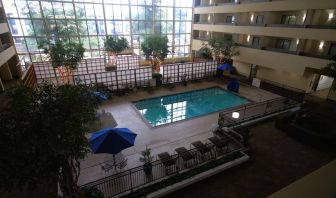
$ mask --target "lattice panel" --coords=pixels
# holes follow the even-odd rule
[[[117,70],[124,70],[135,69],[139,68],[140,64],[140,60],[139,56],[131,55],[119,55],[118,54],[116,63],[117,67]]]

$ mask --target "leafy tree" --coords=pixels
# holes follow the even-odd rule
[[[121,37],[123,38],[108,36],[104,43],[105,51],[107,51],[116,54],[121,52],[129,48],[129,44],[126,38]]]
[[[202,45],[202,47],[197,51],[197,55],[202,58],[205,59],[212,59],[212,52],[207,43],[203,42]]]
[[[82,43],[79,43],[74,41],[68,40],[70,41],[62,40],[55,40],[57,41],[53,44],[54,43],[49,43],[43,42],[39,44],[39,48],[43,48],[44,52],[47,56],[47,60],[51,61],[53,67],[58,69],[62,79],[65,84],[69,84],[71,80],[71,75],[72,71],[70,70],[78,68],[77,67],[79,62],[83,59],[85,50]]]
[[[167,49],[169,48],[168,43],[168,37],[166,36],[156,35],[152,35],[150,36],[145,38],[144,42],[141,43],[141,49],[145,55],[147,60],[151,58],[153,72],[159,73],[161,64],[167,56],[170,51]]]
[[[50,44],[49,48],[45,47],[44,50],[46,54],[48,54],[53,66],[54,67],[58,67],[63,66],[68,67],[72,69],[76,69],[78,64],[80,61],[84,56],[85,48],[84,48],[82,43],[78,43],[73,41],[69,41],[57,40],[54,44]]]
[[[148,57],[152,56],[154,58],[158,58],[162,61],[165,59],[170,51],[167,49],[169,48],[168,43],[168,37],[166,36],[156,35],[152,35],[150,36],[145,38],[144,42],[141,43],[141,48],[145,55]]]
[[[79,174],[80,160],[84,158],[89,151],[88,141],[84,134],[88,131],[86,124],[94,119],[96,110],[99,104],[99,100],[94,97],[90,89],[82,85],[66,85],[57,87],[50,84],[43,84],[34,89],[23,87],[18,87],[8,93],[8,103],[5,108],[0,111],[0,130],[1,134],[0,143],[0,190],[19,190],[28,186],[35,187],[44,182],[58,182],[63,193],[64,197],[76,197],[80,192],[77,186],[77,181]]]
[[[108,36],[104,43],[105,51],[109,52],[108,53],[108,64],[114,66],[116,63],[116,58],[117,54],[122,52],[130,47],[128,42],[127,39],[122,37],[122,38],[112,36]]]
[[[210,46],[214,54],[214,55],[219,62],[232,61],[232,57],[239,55],[239,51],[237,51],[236,46],[237,48],[236,44],[231,37],[220,37],[218,38],[214,38],[210,39],[208,43]]]

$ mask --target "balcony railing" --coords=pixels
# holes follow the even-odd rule
[[[10,43],[3,43],[1,47],[0,48],[0,52],[1,52],[7,49],[12,46]]]
[[[248,104],[238,108],[226,110],[219,113],[219,118],[218,123],[219,127],[237,127],[241,126],[241,122],[242,123],[254,120],[260,118],[268,116],[272,114],[280,113],[289,109],[296,107],[300,104],[296,101],[293,101],[286,98],[276,98],[276,99],[265,101],[264,102]],[[238,112],[239,114],[239,118],[232,118],[232,113],[234,112]]]
[[[334,56],[332,55],[316,54],[315,54],[308,52],[300,52],[297,54],[301,56],[314,57],[312,58],[327,59],[329,60]]]
[[[216,3],[216,1],[212,4],[204,4],[194,5],[197,7],[202,7],[217,6],[232,5],[237,4],[254,3],[261,3],[275,1],[283,1],[281,0],[239,0],[237,1],[232,2],[228,1],[226,1],[222,2],[224,1],[219,2],[217,1]]]
[[[186,152],[192,158],[187,161],[183,161],[183,154],[175,154],[171,156],[169,165],[166,163],[169,159],[157,160],[152,163],[152,172],[149,176],[145,174],[143,166],[139,166],[95,181],[86,184],[80,187],[94,187],[102,191],[105,197],[113,197],[123,193],[132,192],[145,186],[152,184],[165,178],[173,177],[182,174],[186,171],[192,170],[214,161],[221,159],[229,158],[232,161],[245,155],[240,152],[247,150],[246,149],[241,142],[244,141],[231,135],[232,131],[221,133],[222,140],[227,141],[227,147],[223,149],[218,148],[211,142],[205,144],[206,152],[201,153],[200,149],[192,148]],[[240,154],[232,159],[230,156]]]
[[[256,49],[275,52],[282,53],[284,53],[289,54],[302,56],[315,58],[324,59],[330,60],[333,56],[334,55],[319,54],[315,54],[308,52],[296,51],[292,51],[285,49],[276,48],[261,46],[254,46],[250,44],[243,44],[237,43],[236,45],[240,47],[243,47]],[[207,41],[210,39],[205,38],[201,38],[197,37],[199,38],[193,38],[196,40]]]
[[[198,21],[194,22],[194,24],[213,24],[213,22],[209,21]]]
[[[272,27],[276,27],[291,28],[305,28],[308,26],[301,24],[268,24],[264,26]]]
[[[291,54],[295,54],[294,55],[298,54],[298,52],[289,50],[289,49],[274,48],[270,47],[263,47],[260,49],[264,50],[276,52]]]
[[[208,22],[194,22],[194,24],[199,24],[218,25],[226,25],[245,26],[249,26],[268,27],[272,27],[291,28],[297,28],[314,29],[336,29],[336,25],[313,25],[295,24],[259,24],[242,22],[238,22],[230,23],[223,21],[224,22],[219,21],[215,22],[210,21]]]

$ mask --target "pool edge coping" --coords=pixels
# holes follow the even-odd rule
[[[182,91],[177,93],[164,95],[155,96],[133,101],[130,102],[130,105],[135,112],[139,115],[142,120],[150,129],[154,129],[158,128],[165,127],[172,124],[179,123],[184,121],[188,121],[194,119],[200,118],[201,117],[210,115],[221,112],[225,110],[227,110],[235,108],[240,108],[245,105],[250,104],[256,103],[256,102],[250,99],[240,95],[237,93],[229,91],[225,88],[218,85],[214,85],[216,86],[205,87],[207,88],[196,89],[189,91]],[[206,89],[210,89],[211,88],[218,88],[222,89],[227,92],[229,92],[237,96],[245,99],[250,102],[240,105],[233,107],[227,108],[201,115],[195,116],[194,117],[176,121],[174,122],[167,123],[157,126],[152,126],[149,121],[145,118],[143,114],[141,114],[139,110],[137,108],[134,103],[139,101],[156,98],[167,96],[176,95],[183,93],[188,92],[198,91]]]

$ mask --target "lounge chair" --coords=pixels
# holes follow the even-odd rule
[[[102,170],[106,173],[107,173],[112,169],[114,169],[114,166],[108,163],[101,163],[99,164]]]
[[[123,161],[122,161],[118,164],[116,165],[118,169],[122,169],[126,167],[127,165],[127,158],[124,158]]]
[[[208,138],[210,142],[214,144],[216,148],[220,151],[224,151],[224,149],[225,147],[227,152],[228,148],[228,144],[230,142],[226,139],[221,139],[215,136],[213,137]]]
[[[178,147],[180,148],[176,148],[175,150],[177,153],[182,159],[184,163],[184,167],[185,165],[186,167],[190,165],[193,165],[193,163],[192,163],[194,160],[195,159],[193,155],[184,147]],[[187,163],[189,162],[191,161],[191,163]]]
[[[99,164],[102,170],[106,173],[107,173],[112,169],[117,169],[115,168],[121,169],[125,168],[127,165],[127,158],[124,158],[121,162],[117,163],[114,166],[113,161],[111,165],[111,163],[104,162]]]
[[[197,150],[200,154],[201,154],[203,161],[208,153],[209,153],[211,158],[212,154],[211,156],[211,148],[208,147],[200,141],[196,141],[196,142],[191,143]]]
[[[159,154],[158,155],[158,156],[160,160],[165,167],[165,173],[168,174],[170,168],[173,167],[173,171],[175,166],[177,171],[178,171],[178,166],[176,164],[176,160],[175,158],[174,160],[168,152],[164,152]]]

